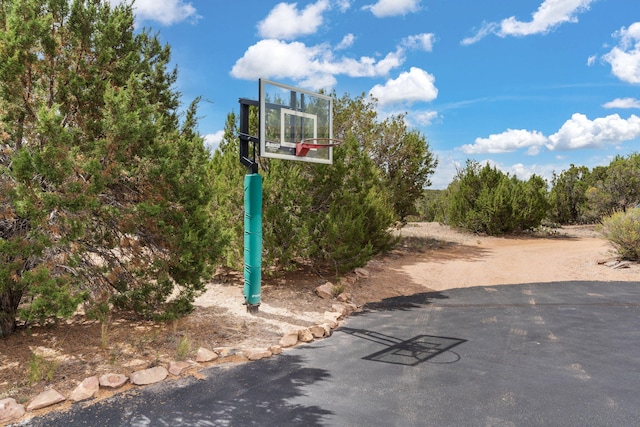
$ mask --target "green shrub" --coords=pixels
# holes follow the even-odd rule
[[[623,259],[628,260],[636,261],[640,260],[640,207],[634,209],[630,209],[625,212],[619,212],[603,219],[603,235],[615,246],[618,253]]]
[[[527,181],[521,181],[517,177],[508,175],[489,165],[482,166],[477,162],[469,160],[464,169],[460,171],[445,192],[440,203],[442,207],[436,216],[437,220],[453,227],[476,233],[484,233],[495,235],[534,229],[539,226],[546,215],[548,208],[546,193],[546,182],[540,177],[534,175]]]

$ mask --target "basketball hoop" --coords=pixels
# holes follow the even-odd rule
[[[321,149],[339,146],[343,142],[340,140],[329,138],[306,138],[296,143],[296,156],[301,157],[305,157],[311,149]]]

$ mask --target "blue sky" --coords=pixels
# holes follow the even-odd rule
[[[467,158],[490,163],[525,180],[533,173],[549,178],[574,164],[591,167],[608,164],[614,156],[640,152],[640,0],[319,0],[288,2],[257,0],[136,0],[137,24],[158,31],[162,40],[172,46],[174,60],[179,70],[178,88],[185,104],[202,95],[200,130],[211,148],[219,141],[228,112],[238,111],[238,97],[257,99],[259,77],[313,90],[323,89],[355,97],[363,93],[377,97],[379,117],[406,112],[408,124],[423,133],[440,161],[431,188],[445,188]]]

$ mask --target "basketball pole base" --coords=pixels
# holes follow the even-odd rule
[[[244,225],[244,290],[245,304],[249,313],[257,313],[260,304],[261,292],[261,272],[262,250],[262,178],[258,173],[245,175],[244,186],[244,206],[245,210]]]

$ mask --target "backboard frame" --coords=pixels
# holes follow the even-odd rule
[[[318,149],[311,149],[305,156],[296,155],[296,144],[308,139],[314,140],[333,139],[333,100],[330,96],[265,79],[259,79],[259,152],[261,157],[300,161],[325,164],[333,164],[333,147],[320,144]],[[320,114],[314,114],[308,110],[312,106]],[[268,127],[268,121],[275,124]]]

